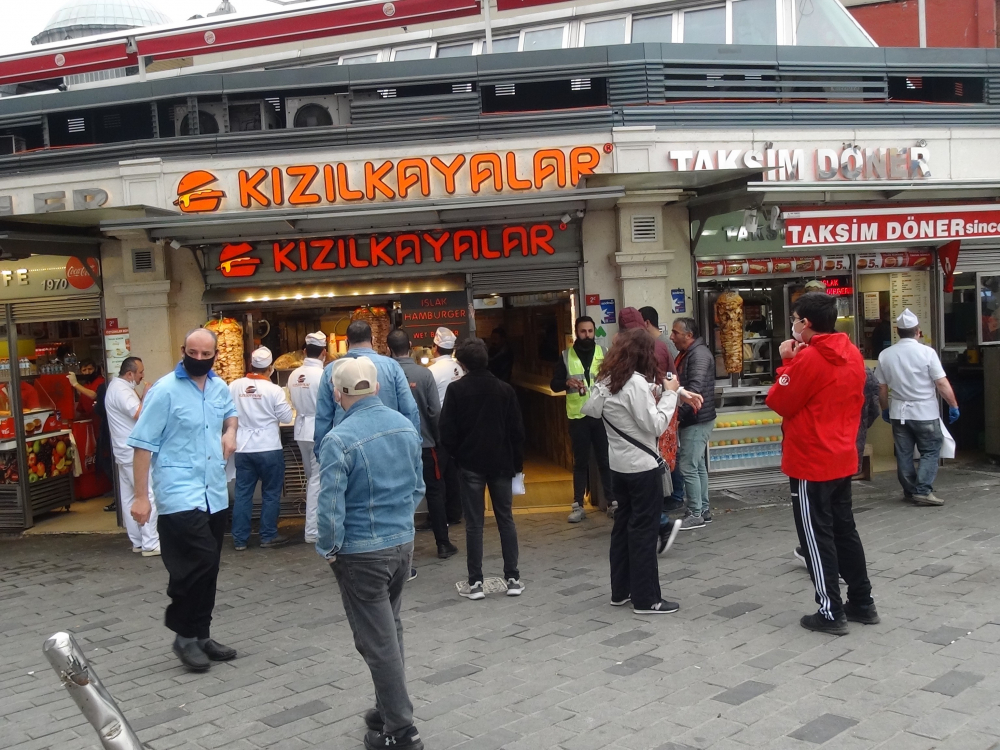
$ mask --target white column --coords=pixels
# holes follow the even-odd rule
[[[669,326],[671,320],[683,314],[672,312],[671,289],[685,289],[686,311],[683,315],[690,315],[692,310],[691,267],[688,215],[686,209],[672,204],[678,197],[675,191],[660,196],[646,195],[627,196],[618,203],[619,249],[615,256],[622,292],[622,307],[635,307],[652,306],[658,311],[661,325]],[[638,218],[641,224],[644,217],[652,217],[655,223],[655,239],[648,241],[633,241],[633,220]]]

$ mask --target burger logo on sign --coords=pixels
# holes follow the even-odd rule
[[[220,271],[225,278],[239,277],[248,277],[254,275],[261,260],[258,258],[250,257],[249,253],[253,252],[253,247],[248,243],[244,243],[224,245],[220,254],[220,265],[215,269]]]
[[[96,258],[87,258],[85,267],[83,260],[72,256],[67,262],[65,270],[66,279],[70,286],[76,289],[85,290],[94,286],[96,277],[100,275],[100,265]]]
[[[178,198],[172,203],[185,213],[197,213],[214,212],[220,208],[222,199],[226,196],[226,192],[208,187],[219,179],[209,171],[197,170],[183,176],[179,182],[177,190]]]

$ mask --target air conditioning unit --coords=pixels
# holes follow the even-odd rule
[[[26,142],[23,137],[14,135],[4,135],[0,137],[0,155],[10,155],[16,153],[26,151]]]
[[[280,125],[280,118],[273,104],[265,100],[229,101],[229,132],[235,133],[278,129]]]
[[[228,132],[228,113],[222,102],[198,102],[199,135],[211,135]],[[186,105],[176,105],[174,109],[174,127],[176,136],[193,135],[194,130],[191,116]]]
[[[293,128],[335,126],[350,125],[350,107],[348,97],[344,95],[328,95],[285,99],[286,121],[286,128]]]

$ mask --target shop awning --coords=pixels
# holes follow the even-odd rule
[[[512,221],[551,221],[580,210],[612,208],[626,193],[624,187],[610,186],[508,196],[477,196],[449,199],[325,207],[316,209],[292,209],[228,212],[195,216],[190,214],[132,220],[101,222],[101,229],[108,234],[132,230],[145,230],[152,240],[174,240],[185,245],[236,240],[262,240],[278,236],[289,238],[377,229],[384,231],[404,230],[413,227],[432,228],[456,224],[501,224]]]
[[[747,184],[747,192],[755,199],[754,203],[770,204],[783,206],[795,203],[815,205],[894,201],[914,201],[925,202],[995,199],[1000,193],[1000,179],[987,179],[849,181],[845,180],[814,182],[756,182]]]
[[[56,226],[48,226],[42,227],[14,221],[0,221],[0,260],[8,260],[25,258],[31,255],[52,255],[70,257],[86,257],[95,255],[95,250],[103,240],[101,236],[79,229],[68,229]]]

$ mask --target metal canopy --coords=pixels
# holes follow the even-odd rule
[[[15,221],[0,221],[0,260],[25,258],[32,255],[48,255],[83,258],[94,255],[104,238],[80,229],[71,230],[52,225],[43,227]]]
[[[1000,179],[982,179],[930,180],[919,181],[905,180],[885,180],[876,182],[856,181],[795,182],[781,183],[774,182],[752,183],[746,189],[761,203],[783,205],[802,203],[810,205],[894,201],[947,201],[977,199],[995,199],[1000,193]]]
[[[373,230],[390,231],[458,224],[497,224],[511,221],[550,220],[579,210],[612,208],[625,194],[625,188],[614,186],[558,191],[542,194],[461,198],[372,204],[360,206],[232,212],[198,216],[177,214],[168,217],[102,222],[100,227],[107,235],[132,230],[145,230],[152,240],[175,240],[182,244],[192,245],[240,239],[248,241]]]

